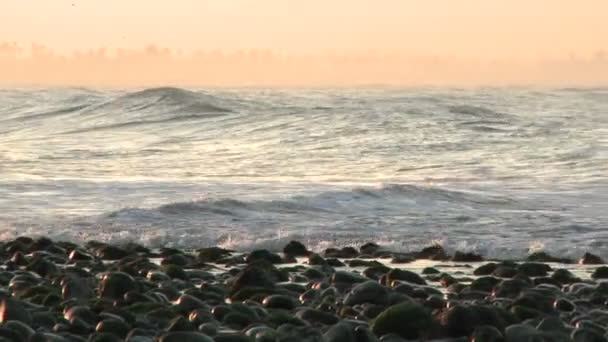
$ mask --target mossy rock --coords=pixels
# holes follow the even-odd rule
[[[372,325],[372,331],[378,336],[382,336],[388,334],[395,334],[407,339],[423,339],[430,336],[436,324],[430,312],[418,303],[412,301],[408,301],[390,307],[377,316]]]

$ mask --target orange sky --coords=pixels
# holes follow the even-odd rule
[[[601,49],[608,49],[608,0],[295,0],[7,0],[0,0],[0,41],[16,41],[23,44],[35,42],[47,45],[61,52],[102,47],[139,47],[151,43],[176,49],[216,49],[269,48],[282,50],[316,52],[327,50],[397,50],[415,55],[457,56],[484,60],[498,58],[540,59],[549,57],[588,56]]]

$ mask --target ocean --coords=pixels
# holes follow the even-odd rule
[[[539,249],[561,256],[580,256],[585,250],[608,257],[608,89],[549,89],[505,88],[455,89],[430,88],[410,89],[377,88],[337,89],[186,89],[165,87],[135,90],[68,88],[36,89],[0,89],[0,240],[22,235],[47,236],[55,240],[123,242],[132,240],[152,247],[171,246],[194,248],[216,245],[238,250],[279,249],[289,240],[298,239],[313,249],[376,242],[399,251],[417,250],[435,242],[447,249],[473,251],[490,257],[517,258]]]

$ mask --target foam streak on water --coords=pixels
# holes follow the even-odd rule
[[[608,89],[479,89],[475,90],[435,89],[272,90],[256,89],[214,90],[159,88],[136,91],[116,91],[64,88],[30,90],[0,89],[0,238],[23,234],[45,234],[58,239],[136,240],[154,246],[165,244],[190,247],[218,244],[242,250],[263,246],[276,249],[287,240],[296,237],[317,248],[376,240],[402,250],[414,249],[438,240],[451,249],[469,249],[499,257],[518,257],[535,248],[573,256],[587,249],[608,257]]]

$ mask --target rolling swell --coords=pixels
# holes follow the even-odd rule
[[[142,111],[150,109],[162,108],[163,107],[184,113],[230,113],[230,109],[223,108],[215,104],[219,99],[209,95],[179,88],[165,87],[159,88],[152,88],[130,93],[122,96],[108,103],[104,104],[101,108],[113,108],[117,107],[125,109],[128,111]]]
[[[107,214],[107,217],[119,217],[128,214],[134,210],[140,215],[147,212],[151,215],[200,215],[213,214],[233,216],[244,216],[252,214],[270,214],[274,213],[289,214],[330,213],[339,214],[357,210],[362,207],[370,207],[397,208],[401,206],[416,206],[433,202],[438,205],[449,205],[461,207],[469,205],[484,206],[509,205],[513,202],[506,198],[484,193],[465,192],[434,187],[429,187],[405,184],[389,184],[378,187],[359,187],[351,190],[337,191],[329,191],[310,196],[294,196],[285,200],[251,200],[229,199],[212,199],[164,204],[156,208],[146,209],[124,209]]]
[[[65,130],[61,134],[76,134],[134,128],[142,126],[154,126],[161,129],[165,124],[196,121],[219,117],[227,115],[234,111],[221,106],[222,99],[202,93],[176,88],[163,87],[147,89],[122,95],[100,104],[86,108],[80,121],[76,122],[76,129]]]

